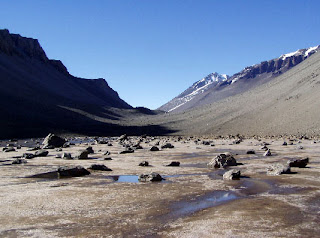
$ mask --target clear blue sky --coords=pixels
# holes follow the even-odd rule
[[[281,54],[320,44],[320,0],[314,0],[247,0],[192,0],[112,0],[78,1],[64,0],[46,1],[42,0],[14,1],[1,0],[0,28],[7,28],[11,32],[38,39],[50,59],[61,59],[72,75],[87,78],[105,78],[111,87],[116,90],[125,101],[134,106],[144,106],[155,109],[179,94],[193,83],[212,72],[225,73],[231,75],[250,65],[280,56]]]

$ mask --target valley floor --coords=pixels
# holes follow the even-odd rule
[[[288,146],[282,146],[283,140],[265,140],[247,139],[238,144],[233,144],[234,140],[201,138],[155,137],[148,137],[141,142],[142,149],[129,154],[119,154],[124,148],[118,142],[117,138],[106,138],[114,145],[98,144],[87,138],[78,138],[73,145],[60,151],[50,148],[48,156],[29,159],[26,164],[11,165],[12,160],[26,152],[28,148],[37,144],[37,140],[17,141],[23,147],[13,152],[0,152],[0,218],[1,222],[0,237],[222,237],[317,237],[320,233],[320,157],[320,140],[287,140]],[[86,168],[93,164],[104,164],[113,171],[92,171],[88,176],[62,179],[47,179],[25,178],[28,176],[55,170],[59,167],[68,165],[73,166],[80,165]],[[226,181],[221,178],[226,169],[207,169],[207,162],[222,152],[232,152],[239,165],[233,168],[241,169],[241,180]],[[286,163],[288,159],[309,157],[310,162],[306,168],[292,168],[292,174],[284,174],[277,176],[266,175],[267,168],[274,163]],[[94,151],[87,160],[64,160],[55,156],[64,152],[69,152],[73,155],[91,145]],[[161,182],[138,182],[137,178],[138,174],[156,172],[166,178]],[[157,144],[161,145],[167,142],[173,143],[174,148],[157,151],[150,151],[151,146]],[[263,142],[268,142],[273,156],[263,156],[265,151],[261,149]],[[174,160],[181,163],[179,167],[171,167],[165,166]],[[137,166],[141,161],[148,161],[151,165],[147,167]],[[138,141],[139,137],[129,137],[133,144]],[[254,150],[256,154],[247,154],[247,150]],[[2,141],[1,147],[12,142]],[[211,141],[205,146],[202,141]],[[113,160],[103,160],[110,156]],[[104,155],[107,150],[111,155]]]

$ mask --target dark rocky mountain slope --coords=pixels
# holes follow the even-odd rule
[[[0,109],[1,113],[0,122],[0,138],[44,135],[50,131],[59,131],[63,132],[101,134],[102,133],[120,133],[122,126],[112,125],[124,116],[120,114],[140,113],[141,109],[136,111],[128,104],[119,97],[118,93],[108,86],[107,82],[103,79],[84,79],[75,77],[69,74],[66,68],[61,61],[48,59],[38,40],[24,37],[17,34],[12,34],[7,30],[0,30]]]
[[[216,102],[225,98],[239,94],[265,83],[266,83],[289,70],[303,61],[319,50],[320,46],[310,48],[298,50],[294,52],[282,55],[278,58],[262,62],[246,68],[230,77],[224,78],[214,81],[214,84],[210,83],[212,74],[197,82],[184,92],[158,109],[170,112],[180,112],[199,106]],[[204,88],[200,91],[193,86],[205,81],[208,82],[208,86]],[[187,91],[189,95],[185,95]]]

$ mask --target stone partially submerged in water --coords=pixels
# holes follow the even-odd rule
[[[270,175],[276,175],[287,174],[291,173],[291,170],[289,165],[279,164],[274,164],[267,168],[267,174]]]
[[[231,169],[233,170],[230,170],[224,173],[223,176],[223,180],[239,180],[241,175],[241,174],[240,170],[235,169]]]
[[[207,165],[208,168],[223,168],[229,166],[236,166],[237,164],[237,163],[234,157],[229,153],[225,153],[218,155],[210,161]]]
[[[149,174],[140,174],[138,180],[141,182],[153,182],[160,181],[164,180],[161,175],[155,172],[153,172]]]

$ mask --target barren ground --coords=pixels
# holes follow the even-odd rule
[[[194,143],[195,138],[184,138],[178,142],[177,137],[146,138],[140,145],[144,148],[131,154],[118,154],[123,148],[115,138],[111,138],[113,146],[102,144],[78,144],[62,150],[73,154],[91,145],[96,153],[89,155],[90,160],[63,160],[54,156],[63,153],[51,148],[48,156],[31,159],[25,164],[9,165],[14,156],[21,156],[31,144],[31,139],[26,143],[15,141],[23,147],[15,152],[0,152],[0,222],[0,237],[317,237],[320,233],[320,192],[319,188],[320,182],[320,145],[318,140],[294,140],[292,145],[282,146],[283,140],[265,140],[247,139],[239,144],[232,144],[233,140],[214,139],[213,146]],[[80,165],[86,168],[93,164],[103,164],[114,170],[109,172],[93,171],[88,176],[64,179],[31,179],[25,177],[39,173],[53,171],[60,166],[71,165]],[[230,181],[221,180],[224,169],[209,170],[206,165],[213,157],[225,151],[233,152],[238,163],[243,163],[235,167],[241,170],[243,176],[240,180]],[[309,156],[310,162],[306,168],[291,168],[294,173],[277,176],[266,175],[266,169],[270,164],[278,162],[286,163],[289,158],[304,158]],[[137,174],[153,172],[161,174],[166,180],[162,182],[136,182]],[[150,147],[158,141],[163,144],[167,139],[176,147],[155,152],[149,151]],[[268,142],[273,156],[263,157],[262,142]],[[181,167],[166,167],[172,161],[181,161]],[[138,166],[145,159],[152,165],[148,167]],[[256,150],[256,154],[250,155],[245,154],[248,149]],[[107,150],[112,153],[108,156],[103,155]],[[113,160],[103,160],[107,156]],[[138,140],[132,136],[131,141]],[[3,141],[2,147],[8,142]],[[297,149],[301,145],[304,149]]]

